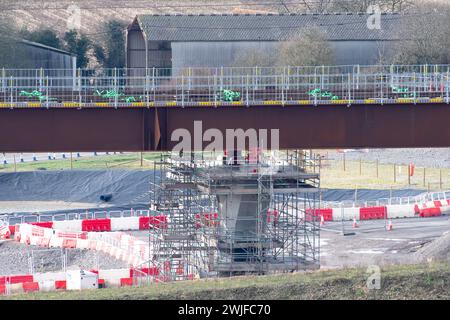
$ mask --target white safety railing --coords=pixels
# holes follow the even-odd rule
[[[129,209],[131,210],[113,211],[82,212],[76,213],[50,214],[42,214],[38,213],[22,215],[5,215],[0,217],[0,221],[2,220],[11,225],[23,223],[43,222],[60,221],[73,220],[108,219],[113,218],[136,217],[148,217],[152,215],[152,212],[149,210],[141,210]]]
[[[279,104],[292,104],[301,101],[311,104],[327,104],[345,100],[349,105],[365,103],[367,99],[371,103],[385,103],[397,99],[410,100],[415,103],[425,102],[438,97],[440,102],[449,102],[450,65],[422,66],[364,66],[282,67],[260,68],[205,68],[159,69],[155,68],[92,70],[30,70],[0,69],[0,102],[7,107],[30,107],[29,103],[45,107],[89,107],[101,103],[103,107],[148,107],[150,103],[186,106],[207,103],[211,104],[240,102],[245,105],[260,105],[267,101],[275,101]]]
[[[345,200],[347,201],[321,201],[321,208],[339,208],[364,207],[383,206],[388,205],[415,204],[419,204],[424,203],[430,201],[441,200],[445,200],[450,199],[450,191],[443,191],[439,192],[428,192],[415,196],[403,197],[381,198],[377,200],[359,201]]]
[[[13,225],[22,223],[43,222],[92,219],[103,219],[131,217],[147,217],[152,216],[154,212],[150,210],[141,209],[137,210],[133,209],[123,210],[87,212],[56,214],[43,214],[37,213],[25,215],[4,215],[0,217],[0,226],[2,222],[9,225]],[[421,204],[430,201],[450,199],[450,189],[449,191],[433,192],[428,192],[415,196],[404,197],[382,198],[377,200],[357,201],[352,200],[340,201],[321,201],[321,208],[340,208],[363,207],[383,206],[387,205],[410,204]]]

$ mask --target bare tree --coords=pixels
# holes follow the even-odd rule
[[[403,12],[407,10],[416,6],[418,0],[334,0],[332,5],[330,7],[332,11],[341,12],[367,12],[368,6],[378,5],[383,12]]]
[[[392,59],[392,63],[410,64],[446,64],[450,63],[450,20],[447,18],[450,11],[450,5],[441,5],[431,12],[426,6],[416,11],[414,15],[402,19],[402,24],[398,32],[399,41],[394,45],[393,50],[394,54]]]
[[[333,52],[325,34],[322,30],[316,27],[313,27],[306,29],[301,32],[291,40],[281,44],[279,52],[279,65],[303,66],[326,65],[332,64],[333,60]]]
[[[266,51],[255,49],[245,49],[247,50],[242,50],[237,53],[233,62],[232,65],[236,67],[256,67],[254,66],[263,67],[267,67],[274,66],[276,62],[275,56],[276,52]]]

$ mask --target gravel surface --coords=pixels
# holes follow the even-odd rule
[[[446,232],[440,237],[427,244],[420,249],[416,252],[414,254],[415,259],[422,262],[429,262],[437,260],[446,260],[450,259],[450,232]]]
[[[434,168],[450,168],[450,148],[407,148],[403,149],[372,149],[346,152],[346,160],[359,160],[360,158],[364,161],[374,161],[378,160],[382,163],[389,164],[402,164],[406,165],[414,162],[415,166]],[[328,155],[330,159],[342,159],[342,154],[337,152],[329,152]]]
[[[58,271],[62,270],[62,251],[59,249],[50,249],[34,246],[30,246],[11,241],[0,242],[0,275],[21,274],[29,274],[29,257],[33,252],[34,260],[35,272],[45,272]],[[71,249],[67,249],[67,269],[105,269],[128,268],[128,263],[117,260],[106,254],[99,252],[89,250]]]
[[[94,207],[92,203],[65,202],[63,201],[0,201],[0,214],[15,212],[40,212],[53,211],[58,210],[58,212],[67,210],[71,211],[75,210],[76,212],[80,211],[84,209],[90,209]],[[102,205],[96,207],[101,208],[108,207],[108,205]]]

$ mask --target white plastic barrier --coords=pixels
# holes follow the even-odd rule
[[[76,248],[79,249],[89,249],[89,241],[84,239],[77,239],[77,241]]]
[[[360,208],[358,207],[353,207],[349,208],[333,208],[332,211],[332,217],[333,221],[349,220],[353,220],[354,219],[359,220],[360,218]]]
[[[46,238],[50,238],[55,234],[55,230],[53,229],[48,228],[44,228],[44,237]]]
[[[66,276],[65,272],[49,272],[45,273],[37,273],[33,275],[34,281],[39,282],[53,281],[58,281],[65,280]]]
[[[64,238],[52,237],[50,238],[49,247],[54,248],[62,248],[63,246],[63,242]]]
[[[53,224],[53,228],[59,230],[63,231],[80,232],[82,231],[82,220],[67,220],[65,221],[54,221]]]
[[[135,230],[139,230],[139,217],[126,217],[124,218],[111,218],[111,231],[120,231]]]
[[[117,269],[115,270],[99,270],[99,279],[104,279],[105,281],[105,285],[108,286],[120,286],[120,279],[123,278],[129,278],[130,276],[130,269]]]
[[[450,206],[445,206],[444,208],[444,206],[440,208],[442,216],[443,215],[450,215]]]
[[[30,238],[30,245],[34,245],[35,246],[39,245],[39,242],[42,237],[32,236]]]
[[[50,281],[50,280],[48,281],[37,281],[39,284],[39,291],[42,292],[49,292],[54,291],[56,290],[55,285],[55,281]]]
[[[407,218],[414,217],[415,215],[415,205],[410,205],[406,204],[408,205],[388,205],[386,206],[387,210],[387,217],[388,219],[397,218]]]

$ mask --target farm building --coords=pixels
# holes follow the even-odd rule
[[[371,29],[366,26],[369,15],[365,14],[261,14],[251,15],[138,15],[129,26],[127,32],[127,68],[169,68],[173,70],[185,67],[232,67],[238,54],[247,50],[264,52],[268,54],[276,54],[276,50],[283,41],[291,40],[305,29],[313,27],[318,28],[325,34],[333,53],[334,64],[345,65],[364,65],[378,63],[380,52],[400,37],[397,30],[403,16],[396,14],[381,14],[381,29]]]
[[[47,46],[42,44],[21,39],[13,39],[4,37],[0,39],[2,58],[0,61],[0,67],[12,69],[60,69],[73,70],[76,66],[76,57],[67,51]]]

